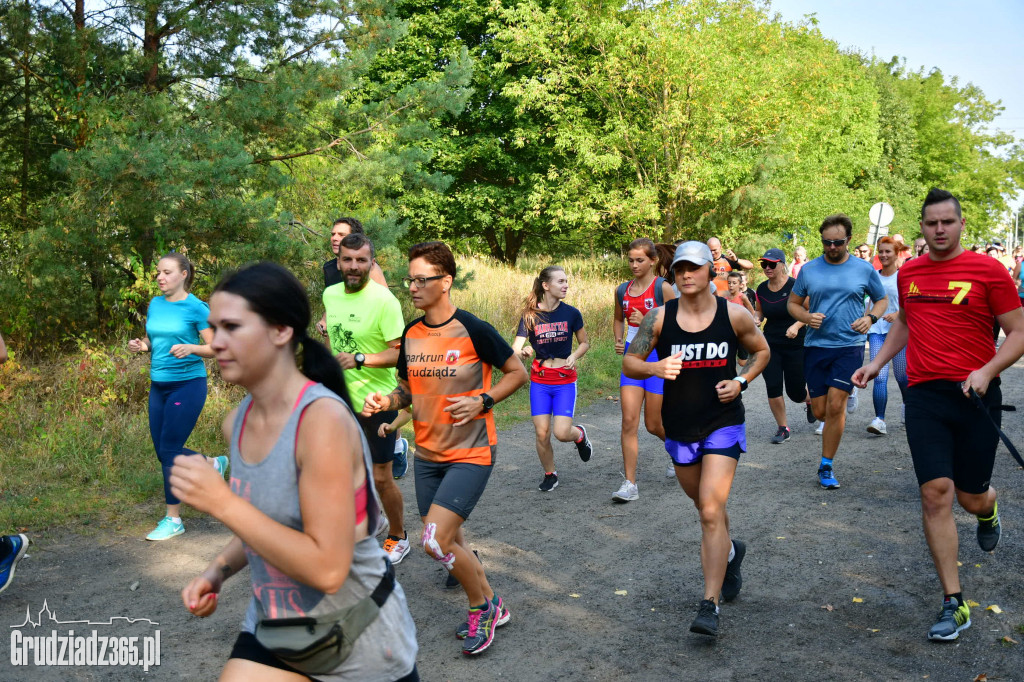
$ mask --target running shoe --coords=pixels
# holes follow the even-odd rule
[[[393,565],[398,565],[412,549],[406,532],[406,538],[399,538],[396,536],[388,535],[383,544],[383,549],[387,554],[390,561]]]
[[[546,473],[543,480],[539,486],[539,490],[543,492],[549,492],[558,486],[558,480],[557,473]]]
[[[460,584],[456,578],[449,572],[446,576],[445,583],[444,585],[445,589],[453,589],[460,586]],[[477,560],[480,561],[479,555],[476,549],[472,551]]]
[[[887,432],[884,420],[876,416],[867,427],[867,432],[877,435],[885,435]]]
[[[829,489],[838,489],[840,486],[839,482],[835,479],[833,468],[828,465],[823,465],[818,470],[818,479],[822,488]]]
[[[182,522],[175,522],[169,517],[164,517],[153,531],[145,537],[147,541],[164,541],[183,534],[185,530]]]
[[[815,416],[810,402],[805,404],[806,419],[808,424],[814,424],[817,420]]]
[[[901,404],[901,421],[904,426],[906,422],[905,415],[905,404]]]
[[[779,426],[776,434],[771,438],[771,443],[775,444],[779,444],[783,443],[789,439],[791,435],[789,428],[784,426]]]
[[[848,398],[847,407],[847,412],[852,413],[856,410],[859,402],[858,393],[858,388],[854,387]]]
[[[819,436],[823,434],[823,430],[825,425],[825,421],[820,421],[817,426],[815,430],[815,434]]]
[[[997,545],[1001,535],[1001,530],[997,503],[991,517],[987,519],[978,516],[977,538],[979,545],[984,551],[989,552],[993,551]]]
[[[583,462],[588,462],[591,458],[593,451],[593,447],[588,437],[584,427],[581,425],[577,425],[582,434],[582,440],[575,443],[579,456]]]
[[[498,609],[498,617],[495,623],[495,627],[499,627],[509,622],[511,615],[509,611],[505,607],[502,598],[498,597],[496,602],[491,601]],[[456,638],[462,640],[466,638],[468,634],[469,626],[469,622],[465,622],[456,630]]]
[[[666,477],[669,478],[674,478],[676,477],[675,466],[671,465],[667,468],[666,473]]]
[[[28,537],[23,534],[5,536],[5,540],[10,546],[11,551],[0,562],[0,592],[3,592],[14,579],[16,566],[24,556],[30,543]]]
[[[225,477],[229,468],[229,458],[226,456],[218,456],[213,458],[213,468],[223,477]]]
[[[690,627],[690,632],[713,636],[717,636],[718,632],[719,608],[712,599],[703,599],[700,604],[697,616],[693,621]]]
[[[638,500],[639,496],[637,484],[625,479],[619,489],[612,495],[612,499],[618,502],[626,502]]]
[[[739,540],[733,539],[732,544],[735,551],[733,559],[728,562],[724,580],[721,591],[722,599],[727,602],[731,601],[737,597],[741,589],[742,585],[741,565],[745,555],[745,543]]]
[[[408,458],[409,444],[407,439],[400,437],[396,442],[396,450],[392,468],[394,479],[402,479],[406,474],[408,470]]]
[[[966,604],[960,605],[955,597],[949,597],[944,600],[938,620],[929,630],[928,639],[935,641],[952,641],[958,638],[960,632],[971,625],[969,608]]]
[[[470,609],[468,613],[467,626],[467,634],[463,641],[462,652],[467,655],[475,655],[481,653],[489,647],[493,640],[498,611],[497,607],[488,601],[484,610]]]

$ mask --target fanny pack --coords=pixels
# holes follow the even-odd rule
[[[569,384],[574,382],[578,379],[578,374],[575,368],[560,367],[556,368],[548,367],[544,367],[539,359],[535,359],[531,365],[531,380],[535,383],[554,385]]]
[[[395,576],[393,567],[385,556],[386,571],[372,593],[355,604],[340,610],[314,617],[300,617],[277,619],[260,618],[255,629],[256,640],[277,657],[295,669],[308,674],[328,673],[340,666],[349,656],[359,636],[378,616],[381,609],[395,587]]]

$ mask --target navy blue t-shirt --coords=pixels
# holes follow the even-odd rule
[[[521,319],[516,336],[527,337],[538,359],[543,360],[555,358],[566,359],[572,352],[572,343],[575,332],[584,327],[583,319],[578,309],[562,302],[552,311],[541,311],[537,313],[533,330],[527,330],[525,320]]]

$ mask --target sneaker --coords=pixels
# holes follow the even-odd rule
[[[809,402],[805,404],[806,419],[808,424],[814,424],[817,420],[814,415],[812,407]]]
[[[612,499],[618,502],[626,502],[638,500],[639,496],[638,492],[638,488],[636,484],[628,480],[624,480],[619,489],[612,495]]]
[[[783,426],[779,426],[776,434],[771,438],[771,443],[776,444],[780,444],[786,442],[790,437],[791,433],[788,427]]]
[[[225,477],[229,468],[229,458],[226,456],[218,456],[213,458],[213,468],[223,477]]]
[[[3,592],[13,580],[15,573],[16,566],[24,556],[30,543],[28,537],[23,534],[6,536],[6,540],[11,544],[11,551],[4,559],[0,560],[0,592]]]
[[[145,537],[147,541],[164,541],[183,534],[185,530],[182,522],[175,522],[169,517],[164,517],[153,531]]]
[[[582,440],[575,443],[579,456],[583,462],[588,462],[591,458],[593,451],[593,447],[583,426],[577,425],[582,434]]]
[[[817,426],[815,430],[815,434],[819,436],[823,434],[823,430],[825,425],[825,421],[820,421]]]
[[[885,435],[887,432],[884,420],[876,416],[867,427],[867,432],[877,435]]]
[[[509,611],[505,607],[502,598],[498,597],[496,602],[492,602],[498,609],[498,616],[495,622],[495,627],[499,627],[509,622],[511,615]],[[469,626],[469,622],[465,622],[456,630],[456,638],[462,640],[466,638],[468,634]]]
[[[460,586],[460,584],[456,578],[449,572],[446,576],[444,585],[445,589],[453,589]],[[479,555],[477,550],[473,550],[473,553],[477,560],[480,561]]]
[[[833,468],[828,465],[822,465],[818,470],[818,479],[822,488],[829,489],[838,489],[840,486],[839,482],[835,479]]]
[[[543,480],[539,486],[539,490],[543,492],[549,492],[558,486],[558,480],[557,473],[546,473]]]
[[[406,538],[399,538],[392,535],[388,535],[383,544],[383,549],[387,554],[390,561],[393,565],[398,565],[412,549],[406,532]]]
[[[408,470],[408,458],[409,444],[407,439],[403,438],[399,438],[396,442],[397,449],[396,450],[392,468],[394,479],[402,479],[406,474]]]
[[[727,602],[731,601],[737,597],[741,589],[742,585],[741,565],[745,554],[745,543],[739,540],[733,540],[732,544],[735,551],[733,559],[728,562],[724,580],[721,591],[722,599]]]
[[[467,655],[475,655],[481,653],[489,647],[493,640],[497,617],[498,608],[488,601],[486,609],[482,610],[471,609],[468,613],[467,626],[467,634],[463,641],[462,652]]]
[[[675,465],[671,465],[667,468],[666,473],[666,477],[669,478],[675,478],[676,476]]]
[[[928,639],[935,641],[952,641],[958,638],[960,632],[971,625],[969,608],[966,604],[960,605],[955,597],[945,599],[937,622],[929,629]]]
[[[857,408],[859,400],[858,397],[858,391],[857,387],[854,387],[853,390],[849,396],[847,404],[847,413],[853,413]]]
[[[996,547],[1001,535],[1001,531],[998,512],[998,507],[996,503],[991,518],[984,520],[978,516],[977,538],[979,546],[986,552],[992,552]]]
[[[905,425],[906,421],[905,418],[905,404],[904,404],[902,405],[901,406],[901,423]]]
[[[703,599],[700,604],[697,616],[693,621],[690,627],[690,631],[695,633],[713,636],[717,636],[718,632],[719,611],[718,607],[712,599]]]

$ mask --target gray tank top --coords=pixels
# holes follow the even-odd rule
[[[243,631],[253,633],[261,612],[268,618],[313,617],[353,605],[371,593],[383,576],[385,555],[372,535],[356,543],[348,577],[336,594],[326,594],[286,576],[245,545],[254,595],[244,618]],[[278,439],[264,460],[255,465],[244,462],[239,449],[243,421],[253,399],[247,395],[239,405],[230,443],[232,490],[276,521],[296,530],[303,530],[298,491],[299,470],[295,458],[295,447],[301,415],[310,404],[323,397],[344,403],[339,397],[321,384],[310,382],[304,389]],[[396,582],[395,589],[385,603],[378,617],[360,636],[349,658],[337,670],[316,679],[331,680],[352,679],[390,681],[407,675],[415,664],[417,649],[414,625],[401,586]],[[380,512],[373,489],[372,464],[367,443],[359,428],[366,471],[368,529],[376,528]]]

